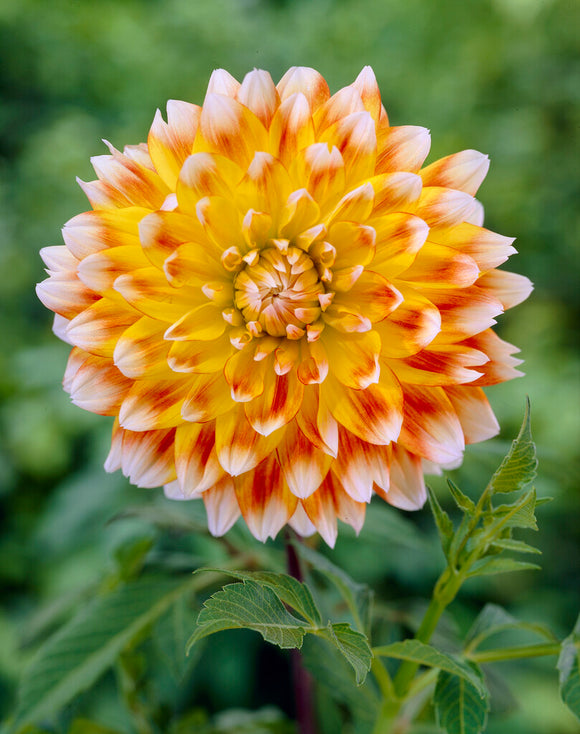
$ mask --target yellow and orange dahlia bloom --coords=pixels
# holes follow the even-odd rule
[[[316,530],[333,546],[339,519],[360,530],[373,491],[394,506],[413,510],[425,503],[424,471],[459,464],[466,444],[496,435],[499,427],[481,388],[517,376],[515,349],[491,331],[496,316],[527,297],[532,287],[527,278],[495,268],[515,252],[510,239],[483,228],[483,209],[474,196],[488,169],[488,157],[470,149],[423,166],[431,140],[425,127],[390,126],[372,70],[367,66],[353,83],[331,96],[325,79],[312,68],[291,68],[276,86],[266,71],[254,70],[240,83],[224,70],[213,72],[202,107],[176,100],[168,102],[166,123],[158,110],[145,143],[91,159],[98,179],[82,185],[93,209],[71,219],[63,229],[65,244],[41,251],[50,277],[38,286],[39,298],[55,313],[55,333],[73,346],[63,384],[78,407],[115,418],[107,471],[121,469],[137,486],[164,486],[169,498],[205,500],[210,532],[223,535],[241,514],[257,539],[273,538],[286,523],[305,536]]]

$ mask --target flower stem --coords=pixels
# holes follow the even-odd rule
[[[561,650],[561,643],[553,643],[551,644],[539,644],[524,646],[499,649],[486,650],[467,654],[468,659],[477,663],[487,663],[536,657],[554,655],[559,655]]]
[[[314,715],[312,681],[312,677],[304,667],[300,650],[293,648],[290,652],[296,713],[299,734],[317,734],[317,729]],[[302,583],[303,577],[299,558],[292,543],[293,537],[289,531],[287,531],[285,538],[287,565],[288,573]]]

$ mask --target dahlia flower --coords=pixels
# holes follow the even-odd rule
[[[275,85],[267,71],[253,70],[240,83],[224,70],[213,72],[202,107],[176,100],[167,104],[167,123],[158,110],[145,143],[91,159],[98,179],[81,185],[93,209],[72,218],[63,229],[64,245],[41,250],[50,277],[38,286],[39,298],[55,314],[54,333],[73,346],[63,382],[75,405],[115,419],[106,470],[120,470],[142,488],[164,485],[168,498],[204,500],[210,532],[221,536],[241,515],[258,540],[274,537],[286,523],[305,536],[317,530],[329,545],[335,544],[338,518],[359,531],[373,492],[397,508],[421,508],[426,496],[423,472],[460,464],[465,445],[494,436],[499,428],[482,388],[518,376],[516,349],[491,331],[497,315],[529,296],[529,279],[496,268],[515,252],[511,239],[482,228],[483,209],[474,196],[488,169],[488,157],[470,149],[423,166],[430,144],[429,130],[419,126],[390,126],[372,70],[366,66],[354,82],[331,96],[325,79],[313,69],[293,67]]]

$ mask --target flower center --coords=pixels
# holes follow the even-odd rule
[[[304,334],[305,327],[318,319],[321,313],[319,294],[324,294],[324,285],[320,282],[317,268],[311,258],[303,251],[296,247],[289,247],[285,254],[273,247],[262,250],[254,264],[246,266],[235,278],[235,305],[242,313],[249,327],[253,323],[254,330],[258,332],[262,331],[276,337],[287,336],[297,339]]]

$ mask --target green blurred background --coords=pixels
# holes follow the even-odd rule
[[[481,190],[488,228],[517,237],[518,253],[509,268],[528,275],[537,286],[530,300],[500,320],[499,334],[521,347],[527,377],[490,390],[490,398],[503,427],[499,441],[471,449],[457,479],[476,493],[521,421],[525,394],[530,394],[540,461],[539,493],[556,499],[540,511],[541,572],[505,577],[467,589],[455,612],[460,624],[467,624],[485,599],[505,605],[525,618],[547,621],[562,637],[571,630],[580,605],[580,496],[578,488],[580,389],[579,318],[580,4],[575,0],[73,0],[0,0],[0,437],[0,501],[1,505],[0,570],[4,601],[0,617],[0,710],[12,707],[18,675],[34,647],[70,610],[79,594],[115,565],[115,550],[136,527],[106,522],[112,515],[135,503],[165,503],[158,492],[132,489],[122,477],[105,475],[101,465],[107,453],[109,422],[71,406],[60,385],[68,349],[51,334],[51,315],[35,300],[34,283],[44,278],[38,248],[61,243],[60,226],[88,205],[74,178],[93,179],[88,157],[105,152],[101,137],[120,147],[145,140],[155,109],[171,97],[201,103],[211,70],[223,66],[239,79],[253,67],[268,69],[276,81],[290,65],[312,65],[324,75],[333,91],[351,82],[365,63],[374,68],[392,124],[423,124],[432,132],[432,159],[471,147],[491,155],[492,168]],[[288,695],[265,685],[261,667],[269,656],[283,667],[286,663],[249,635],[240,634],[231,650],[232,637],[219,638],[191,686],[190,699],[210,713],[234,707],[288,706]],[[418,551],[392,543],[388,555],[370,552],[364,530],[357,542],[346,532],[333,555],[360,580],[372,582],[387,599],[426,596],[437,569],[422,561]],[[514,713],[497,713],[488,729],[494,733],[555,734],[578,731],[577,724],[559,701],[552,660],[507,669],[517,698],[527,703]],[[97,719],[120,726],[114,697],[106,682],[90,701]],[[428,535],[432,531],[427,512],[409,518]],[[196,543],[186,538],[174,547],[186,555]]]

